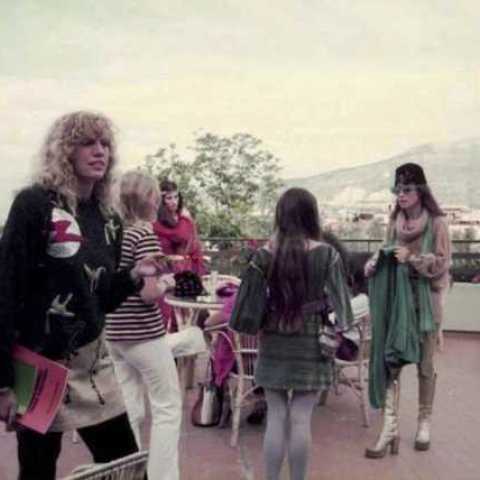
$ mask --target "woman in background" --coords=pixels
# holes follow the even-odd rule
[[[365,266],[365,275],[370,278],[370,297],[373,337],[370,373],[370,400],[374,406],[383,407],[383,427],[374,446],[366,449],[365,455],[370,458],[382,458],[390,446],[391,453],[398,453],[399,443],[398,414],[400,387],[399,379],[402,366],[407,363],[416,363],[419,383],[418,396],[419,406],[417,431],[414,445],[416,450],[428,450],[430,446],[430,426],[437,374],[434,368],[434,352],[441,333],[444,294],[449,284],[449,268],[451,261],[451,246],[447,223],[441,210],[428,185],[423,169],[415,163],[406,163],[396,169],[393,192],[396,196],[395,206],[388,225],[386,247],[379,251]],[[392,300],[392,305],[385,306],[389,299],[403,291],[413,297],[404,305],[396,299]],[[389,277],[398,283],[395,287],[387,288],[386,276],[389,267],[394,274]],[[395,305],[400,305],[401,310],[396,314]],[[397,338],[405,341],[396,343]],[[407,323],[406,318],[412,319]],[[402,285],[407,287],[401,290]]]
[[[200,275],[205,273],[201,244],[198,238],[196,227],[191,217],[184,208],[182,195],[178,190],[177,184],[169,180],[163,180],[160,185],[161,197],[157,220],[154,224],[154,231],[160,241],[164,254],[169,255],[181,256],[183,258],[174,263],[174,268],[176,271],[183,270],[190,270]]]
[[[196,227],[192,219],[184,207],[182,195],[178,190],[177,184],[169,180],[163,180],[160,184],[161,199],[158,211],[157,219],[153,224],[153,229],[160,242],[163,253],[169,256],[172,272],[176,273],[185,270],[189,270],[201,276],[206,272],[204,265],[201,244],[198,238]],[[166,320],[169,332],[178,330],[172,307],[161,298],[159,304],[163,315]]]

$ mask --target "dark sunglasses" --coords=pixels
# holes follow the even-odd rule
[[[398,185],[391,188],[391,192],[395,195],[397,195],[397,196],[402,193],[406,195],[407,195],[418,190],[417,189],[415,185],[408,185],[404,186]]]

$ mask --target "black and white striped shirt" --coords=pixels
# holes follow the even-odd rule
[[[151,339],[163,336],[166,332],[163,316],[157,304],[149,304],[144,302],[138,293],[130,296],[111,314],[107,315],[106,330],[106,339],[110,341],[133,341]],[[120,268],[127,268],[132,266],[141,259],[149,255],[162,253],[159,241],[149,226],[135,226],[127,228],[124,232],[120,264]]]

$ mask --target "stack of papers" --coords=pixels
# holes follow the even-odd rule
[[[40,433],[46,433],[54,419],[63,401],[67,385],[68,369],[60,364],[44,357],[24,347],[16,345],[13,350],[15,381],[14,389],[18,404],[16,423],[32,429]]]

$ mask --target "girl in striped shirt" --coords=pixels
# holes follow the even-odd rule
[[[140,433],[145,416],[144,392],[146,388],[150,400],[152,419],[148,468],[148,476],[152,479],[179,480],[178,461],[178,443],[181,420],[181,396],[174,358],[165,338],[166,331],[163,317],[158,306],[158,299],[173,282],[173,275],[164,275],[159,278],[155,277],[147,277],[141,291],[137,294],[129,296],[116,311],[107,317],[106,336],[114,363],[116,374],[122,389],[130,421],[138,443],[141,448]],[[152,229],[152,222],[156,217],[160,199],[160,193],[157,181],[152,177],[136,170],[123,175],[120,184],[120,208],[125,224],[120,267],[127,267],[147,256],[162,255],[162,249]]]

